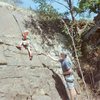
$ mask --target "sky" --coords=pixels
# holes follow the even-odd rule
[[[34,9],[38,8],[38,5],[32,2],[34,1],[31,0],[22,0],[23,4],[22,3],[22,7],[29,8],[27,7],[32,7]],[[66,11],[65,7],[64,7],[59,4],[54,2],[53,3],[49,2],[53,5],[53,7],[59,11],[60,13],[61,11],[61,13]],[[64,4],[67,2],[62,2],[62,0],[57,0]]]
[[[22,0],[23,4],[20,6],[24,8],[29,8],[30,7],[34,9],[37,9],[38,7],[37,3],[36,5],[32,0]],[[63,6],[55,2],[48,2],[51,3],[56,10],[61,13],[65,12],[66,10],[67,9]],[[87,20],[87,18],[91,20],[92,18],[93,20],[94,16],[96,16],[93,12],[90,16],[86,16],[89,15],[87,13],[82,16],[78,16],[75,18],[79,19],[86,18]],[[65,5],[68,3],[64,2],[64,0],[56,0],[64,4]],[[78,6],[77,5],[77,1],[79,0],[73,0],[74,5]]]

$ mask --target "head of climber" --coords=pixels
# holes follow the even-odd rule
[[[59,57],[61,58],[59,59],[63,59],[62,60],[66,58],[67,56],[66,52],[60,52]]]
[[[27,37],[29,33],[28,29],[27,31],[26,29],[22,34],[23,38],[26,39],[27,39]]]

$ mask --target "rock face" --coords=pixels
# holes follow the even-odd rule
[[[16,17],[21,28],[23,30],[25,29],[24,22],[24,20],[27,18],[29,11],[26,15],[26,12],[21,12],[17,10],[15,10],[11,5],[10,9],[7,4],[6,7],[2,6],[0,6],[0,100],[67,100],[68,97],[67,96],[64,85],[60,77],[52,70],[44,66],[43,63],[46,65],[55,66],[57,65],[58,66],[57,64],[53,65],[53,62],[49,59],[41,55],[41,56],[34,55],[32,61],[29,60],[27,51],[23,48],[21,51],[16,48],[16,46],[19,42],[21,39],[21,35],[20,30],[13,16],[13,15],[16,16]],[[31,36],[32,38],[32,42],[34,45],[33,51],[35,51],[34,47],[35,48],[40,52],[44,50],[41,47],[41,43],[40,45],[34,37],[34,36]],[[35,36],[36,37],[41,40],[42,39],[38,36]],[[32,16],[36,17],[35,14]]]
[[[38,17],[37,17],[36,13],[26,10],[24,10],[20,8],[16,8],[10,5],[4,3],[0,3],[0,100],[69,100],[66,91],[65,86],[65,82],[61,74],[62,70],[59,66],[61,66],[59,64],[54,62],[50,59],[49,58],[42,55],[38,55],[34,54],[32,61],[29,60],[28,53],[26,49],[22,48],[22,50],[17,50],[16,45],[20,42],[22,38],[21,31],[23,31],[26,29],[26,25],[33,24],[35,25],[31,26],[32,30],[29,27],[30,33],[30,34],[33,52],[44,52],[48,51],[54,56],[58,54],[59,53],[57,52],[62,50],[62,48],[66,50],[64,43],[66,44],[66,37],[61,34],[56,34],[55,36],[56,38],[52,40],[48,38],[49,45],[45,43],[48,42],[44,40],[44,44],[43,41],[43,35],[41,38],[41,33],[42,31],[37,21],[38,21]],[[78,96],[78,100],[87,100],[85,92],[81,92],[83,93]],[[77,93],[80,89],[80,85],[76,82],[77,89]],[[33,20],[32,24],[30,21],[31,16],[32,16]],[[78,77],[76,74],[76,78]],[[66,51],[69,53],[67,50]]]

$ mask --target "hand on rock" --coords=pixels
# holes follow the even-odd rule
[[[39,55],[43,55],[48,56],[50,54],[46,53],[42,53],[44,52],[40,53]]]

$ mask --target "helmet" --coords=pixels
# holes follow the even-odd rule
[[[28,35],[29,33],[28,29],[27,31],[26,29],[23,33],[23,34]]]
[[[24,34],[26,32],[29,32],[29,30],[24,30]]]
[[[23,38],[26,39],[29,33],[28,29],[27,31],[26,29],[22,34]]]

